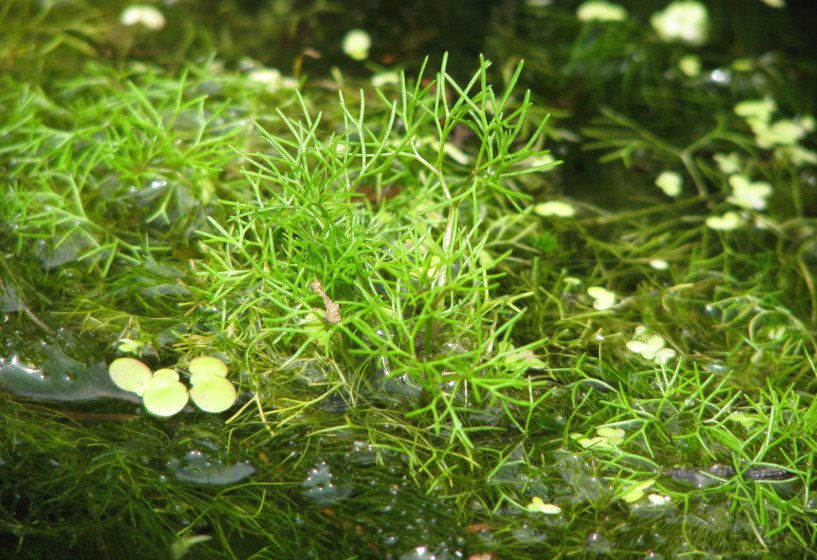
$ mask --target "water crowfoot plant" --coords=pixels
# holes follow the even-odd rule
[[[241,332],[246,341],[244,360],[266,353],[274,371],[288,370],[298,359],[320,359],[331,365],[333,382],[346,387],[372,386],[371,399],[387,387],[378,375],[421,391],[425,403],[410,415],[426,418],[433,430],[468,448],[472,447],[466,415],[483,406],[531,406],[527,399],[512,394],[529,386],[522,368],[511,369],[496,348],[508,339],[523,310],[494,295],[498,266],[504,257],[485,250],[490,236],[486,222],[494,218],[482,200],[509,201],[514,207],[529,197],[512,186],[515,177],[549,169],[555,162],[522,168],[525,159],[547,153],[540,148],[546,121],[528,124],[529,93],[517,98],[513,91],[522,69],[521,63],[502,93],[497,95],[487,81],[488,62],[483,60],[473,78],[462,87],[447,73],[445,59],[435,81],[423,87],[403,79],[397,100],[380,93],[382,109],[367,115],[364,96],[355,112],[341,96],[345,129],[322,137],[321,116],[311,117],[304,103],[302,121],[279,114],[291,134],[287,138],[259,129],[271,148],[268,153],[245,154],[254,200],[248,203],[223,201],[235,209],[225,225],[212,221],[216,232],[205,234],[205,249],[209,256],[201,278],[209,288],[199,293],[222,309],[218,332]],[[401,193],[368,212],[359,211],[370,204],[361,193],[395,184],[401,185]],[[466,165],[450,155],[455,130],[467,140],[458,149],[471,154]],[[323,325],[313,322],[326,306]],[[345,309],[342,322],[334,305]],[[263,418],[276,415],[274,407]]]
[[[165,29],[151,32],[140,23],[111,38],[123,8],[20,0],[1,12],[3,69],[0,236],[0,557],[45,558],[450,558],[814,557],[815,371],[817,296],[814,262],[814,56],[778,46],[794,38],[786,10],[747,0],[737,12],[719,0],[706,3],[706,19],[682,15],[693,2],[556,2],[526,2],[484,45],[500,63],[455,80],[450,59],[435,73],[400,75],[387,57],[411,66],[404,53],[385,52],[383,30],[361,24],[362,6],[332,15],[331,28],[319,30],[323,8],[304,17],[295,7],[282,21],[269,7],[222,2],[216,16],[184,2],[162,5]],[[157,418],[138,393],[167,362],[180,365],[157,379],[186,397],[214,383],[225,388],[228,402]],[[107,366],[120,354],[143,362],[143,380],[127,391],[114,386]],[[361,27],[373,37],[365,64],[341,53],[343,31]],[[543,149],[541,128],[562,164],[548,172],[525,172],[553,162]],[[290,38],[312,48],[279,57]],[[224,358],[209,371],[202,354]],[[276,34],[285,27],[299,30],[297,39]],[[588,147],[609,150],[599,162]]]

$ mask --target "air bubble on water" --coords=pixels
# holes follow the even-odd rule
[[[410,551],[401,555],[399,558],[401,560],[438,560],[439,557],[435,554],[431,552],[427,546],[423,545],[415,547]]]
[[[388,535],[382,539],[382,543],[386,546],[391,546],[395,545],[398,541],[399,540],[397,536],[395,535]]]
[[[240,481],[254,473],[255,469],[248,461],[244,461],[232,464],[226,464],[220,459],[205,451],[195,449],[189,451],[182,460],[175,458],[171,459],[166,463],[166,467],[178,480],[191,483],[214,485],[221,485],[230,484]]]
[[[346,487],[340,487],[334,480],[334,476],[330,469],[330,467],[325,461],[321,461],[309,471],[307,476],[302,485],[303,490],[301,495],[318,505],[327,505],[335,503],[349,495],[350,489]]]
[[[592,532],[587,537],[585,542],[588,550],[598,552],[607,551],[612,547],[612,543],[600,532]]]

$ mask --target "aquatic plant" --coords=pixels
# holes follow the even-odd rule
[[[813,61],[795,48],[779,51],[779,37],[795,37],[788,13],[748,1],[739,27],[726,25],[734,10],[709,2],[707,47],[658,40],[649,18],[669,2],[627,3],[627,12],[579,13],[575,3],[527,2],[522,14],[499,21],[486,47],[500,65],[427,62],[422,75],[387,65],[381,30],[367,63],[329,70],[343,55],[336,30],[361,26],[356,9],[334,14],[331,31],[314,33],[328,3],[308,13],[290,1],[256,9],[224,2],[215,13],[179,3],[162,6],[166,29],[110,35],[118,12],[85,4],[21,2],[1,10],[3,74],[0,221],[0,549],[17,558],[177,557],[228,558],[437,558],[813,556],[817,535],[814,529],[815,371],[817,296],[814,274]],[[141,380],[124,392],[112,382],[106,360],[125,355],[155,367],[178,364],[156,382],[187,396],[214,382],[235,399],[226,377],[208,370],[202,354],[223,357],[240,392],[240,406],[225,414],[144,415]],[[678,175],[665,185],[674,198],[655,187],[666,170]],[[314,52],[323,39],[338,53]]]
[[[141,396],[145,407],[151,414],[162,417],[173,416],[182,410],[188,401],[188,391],[185,385],[179,382],[179,374],[173,370],[167,368],[163,368],[154,372],[151,380],[145,386]]]
[[[491,237],[483,223],[491,209],[480,202],[489,199],[497,204],[530,198],[512,185],[512,179],[552,168],[556,161],[522,168],[526,159],[547,153],[541,147],[546,120],[528,123],[529,93],[517,99],[512,91],[522,71],[519,65],[502,93],[495,93],[487,78],[489,63],[483,60],[477,73],[462,87],[447,73],[445,60],[432,85],[422,87],[422,74],[412,86],[404,76],[398,97],[390,99],[381,91],[379,110],[368,118],[364,98],[356,111],[340,98],[345,131],[320,138],[321,115],[313,119],[301,98],[302,121],[280,114],[292,140],[259,128],[272,153],[245,154],[254,201],[225,203],[234,209],[225,224],[212,220],[213,231],[204,234],[208,261],[200,277],[204,288],[191,288],[223,312],[213,327],[216,332],[242,332],[246,360],[260,346],[270,349],[270,368],[287,370],[298,359],[320,357],[337,376],[332,381],[350,392],[354,386],[367,384],[374,363],[388,363],[386,374],[393,379],[405,378],[428,395],[429,401],[410,415],[424,418],[436,433],[447,433],[451,442],[473,447],[463,417],[471,407],[459,403],[465,394],[480,402],[522,402],[510,394],[530,383],[509,367],[494,348],[511,337],[513,325],[524,313],[514,305],[524,294],[505,300],[492,296],[503,255],[487,248]],[[449,147],[455,145],[455,130],[471,137],[463,148],[471,151],[467,163],[451,155]],[[399,183],[401,189],[395,197],[378,196],[374,205],[364,199],[365,191],[381,192]],[[263,414],[264,421],[278,417],[284,426],[292,411],[283,414],[273,407]],[[327,308],[322,320],[314,308],[316,294]],[[264,406],[265,392],[259,383],[259,405]],[[529,347],[542,345],[542,340],[528,340]]]
[[[173,369],[163,368],[152,373],[149,367],[138,359],[128,357],[115,359],[109,366],[109,374],[114,383],[123,390],[135,393],[142,398],[144,406],[151,414],[162,417],[173,416],[182,410],[190,398],[202,411],[216,413],[222,412],[234,406],[237,396],[234,385],[226,378],[228,371],[226,364],[217,358],[208,356],[200,356],[190,360],[188,366],[191,388],[189,392],[186,386],[179,381],[179,374]]]

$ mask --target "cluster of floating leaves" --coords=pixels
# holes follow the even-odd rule
[[[190,398],[204,412],[218,413],[227,410],[235,403],[237,396],[236,390],[232,383],[226,378],[228,371],[227,365],[215,357],[201,356],[189,361],[188,368],[190,375],[190,391],[179,379],[179,373],[172,369],[163,368],[154,372],[145,364],[138,359],[126,357],[114,360],[109,367],[109,374],[114,383],[123,390],[135,393],[141,397],[146,408],[152,414],[162,417],[172,416],[182,410]]]

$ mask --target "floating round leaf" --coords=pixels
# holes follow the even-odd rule
[[[162,368],[153,373],[153,380],[161,380],[171,382],[179,381],[179,374],[175,370],[168,368]]]
[[[195,375],[199,373],[211,373],[222,377],[226,377],[228,372],[228,368],[226,364],[218,358],[207,356],[200,356],[190,361],[188,367],[191,375]]]
[[[186,386],[179,382],[171,380],[160,374],[158,378],[154,377],[145,389],[143,395],[143,402],[147,410],[152,414],[163,417],[169,417],[179,412],[188,403],[188,392]]]
[[[109,367],[109,374],[114,383],[120,388],[126,391],[133,392],[140,396],[142,395],[146,386],[150,381],[152,377],[151,371],[149,367],[141,361],[134,358],[118,358],[111,363]]]
[[[214,413],[219,413],[228,409],[235,403],[237,396],[235,388],[231,382],[222,376],[210,373],[198,373],[191,376],[190,380],[191,384],[190,395],[193,401],[198,407],[204,411]]]

